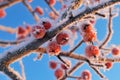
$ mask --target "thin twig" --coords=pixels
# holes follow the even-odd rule
[[[32,15],[37,23],[39,21],[39,17],[34,13],[34,11],[30,5],[30,4],[27,3],[26,0],[23,0],[23,3]]]
[[[48,0],[45,0],[45,1],[50,8],[55,14],[57,16],[59,16],[59,14],[55,9],[53,6],[49,5],[49,4]]]
[[[13,68],[7,67],[4,66],[3,72],[7,75],[13,80],[23,80],[19,73],[12,69]]]
[[[69,51],[69,55],[77,49],[84,41],[82,39],[73,49]]]
[[[106,17],[105,14],[100,13],[96,12],[95,11],[95,15],[97,15],[102,17]]]
[[[12,34],[16,32],[16,29],[6,26],[0,25],[0,30],[8,32]]]
[[[112,28],[112,16],[113,18],[112,13],[111,7],[109,10],[109,14],[108,27],[108,33],[106,38],[103,42],[99,47],[100,48],[104,47],[110,40],[112,36],[113,33]]]
[[[74,72],[85,63],[83,62],[80,62],[76,63],[68,72],[66,76],[66,74],[60,79],[63,80],[67,78],[67,76],[68,76],[72,74]]]
[[[67,78],[70,78],[82,80],[82,78],[81,77],[73,76],[67,76]]]
[[[22,72],[22,76],[23,80],[26,80],[25,72],[24,67],[23,61],[21,59],[19,62]]]
[[[60,55],[57,55],[57,58],[66,65],[69,66],[61,57]]]
[[[90,66],[101,78],[105,78],[105,77],[97,68],[90,65]]]
[[[10,0],[9,2],[2,4],[0,4],[0,9],[8,8],[9,7],[20,2],[22,2],[22,0]]]

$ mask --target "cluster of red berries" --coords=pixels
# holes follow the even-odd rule
[[[49,63],[49,67],[54,70],[55,70],[54,73],[55,77],[58,79],[59,79],[64,75],[64,71],[69,69],[71,64],[70,61],[67,60],[65,61],[67,65],[66,65],[62,63],[61,64],[60,62],[60,67],[58,67],[58,65],[59,63],[58,63],[54,61],[50,61]]]
[[[40,39],[44,37],[46,33],[46,30],[50,29],[52,26],[51,22],[49,21],[41,21],[41,23],[37,25],[34,25],[32,29],[32,33],[33,35],[36,39]]]
[[[81,34],[83,38],[83,39],[85,42],[89,42],[96,41],[96,33],[92,25],[93,24],[88,23],[84,23],[80,28]]]
[[[58,33],[57,37],[56,35],[56,40],[54,41],[50,41],[47,47],[47,53],[50,55],[59,55],[59,54],[61,50],[61,45],[66,45],[68,43],[69,39],[69,34],[68,33],[63,31],[63,32]]]

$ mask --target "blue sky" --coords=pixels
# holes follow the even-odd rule
[[[54,60],[57,58],[53,57],[49,57],[48,55],[44,55],[41,61],[36,61],[32,60],[34,59],[36,55],[34,54],[32,54],[28,56],[24,58],[23,57],[23,62],[25,66],[25,71],[27,80],[55,80],[54,73],[53,73],[54,71],[49,68],[48,63],[50,59]],[[22,25],[25,21],[25,23],[34,24],[35,22],[32,16],[29,12],[25,7],[23,4],[19,3],[19,4],[12,6],[9,8],[8,8],[5,10],[7,14],[5,18],[0,19],[0,25],[10,26],[14,28],[15,28],[20,25]],[[109,44],[114,44],[119,45],[120,43],[120,36],[119,38],[120,32],[120,14],[119,16],[113,19],[113,27],[114,33],[112,38]],[[114,64],[111,70],[107,71],[106,72],[102,71],[104,75],[110,79],[108,80],[120,80],[119,72],[120,68],[120,64],[119,63],[115,63],[117,64]],[[99,19],[96,23],[96,25],[95,25],[98,35],[98,39],[101,40],[105,37],[106,32],[106,28],[107,20],[103,19]],[[85,69],[89,69],[92,73],[92,80],[100,80],[100,78],[93,70],[89,68],[88,64],[86,64],[84,65],[73,74],[77,76],[79,76],[81,71]],[[6,32],[2,31],[0,31],[0,40],[15,40],[15,34],[10,34]],[[50,11],[50,10],[44,1],[45,0],[34,0],[31,4],[34,9],[37,5],[39,5],[44,8],[48,8],[48,11]],[[19,72],[21,72],[21,70],[18,62],[16,62],[11,65],[12,69],[13,68]],[[0,80],[8,80],[10,79],[1,73],[0,74]],[[83,44],[81,48],[78,48],[76,52],[80,51],[81,52],[85,50],[83,49],[85,44]],[[1,54],[8,49],[4,48],[1,48],[0,46],[0,52]],[[48,15],[46,11],[45,13],[42,17],[41,15],[40,18],[45,17]],[[58,9],[59,9],[60,5],[58,2],[57,5],[54,6]],[[66,79],[69,80],[75,80],[73,79]],[[116,7],[120,8],[120,6],[118,6]]]

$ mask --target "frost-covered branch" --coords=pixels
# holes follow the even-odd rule
[[[24,41],[0,41],[0,46],[4,46],[2,47],[6,46],[11,45],[16,45]]]
[[[26,80],[25,72],[24,67],[23,61],[21,59],[19,62],[21,69],[22,72],[22,76],[23,80]]]
[[[11,33],[15,33],[16,31],[16,29],[6,26],[0,25],[0,30]]]
[[[112,8],[109,9],[109,14],[108,27],[108,33],[106,38],[99,47],[100,48],[104,47],[110,40],[112,36],[113,33],[112,28],[112,19],[113,17],[112,12]]]
[[[24,57],[32,52],[33,52],[37,49],[43,44],[54,37],[58,33],[66,28],[70,25],[82,19],[90,14],[91,14],[105,8],[115,4],[119,2],[120,2],[120,0],[111,0],[107,2],[99,5],[90,9],[90,8],[85,10],[85,11],[82,12],[77,15],[74,16],[70,18],[63,23],[59,25],[56,25],[58,26],[54,29],[50,31],[47,31],[45,35],[42,39],[28,39],[31,41],[26,41],[16,46],[16,47],[18,47],[13,50],[9,50],[4,53],[5,55],[0,58],[0,65],[1,63],[0,70],[2,71],[14,80],[21,80],[21,77],[17,76],[19,75],[15,75],[13,70],[8,67],[9,65],[10,64],[14,62],[19,59]],[[89,64],[92,65],[90,61],[85,57],[80,55],[74,54],[69,54],[71,55],[64,53],[60,53],[60,56],[68,57],[73,59],[82,60],[80,61],[85,61]],[[17,0],[15,1],[11,1],[11,4],[9,2],[9,5],[11,5],[16,2],[18,2],[22,0]],[[28,10],[30,6],[23,2],[26,7],[28,7]],[[31,14],[33,10],[31,8],[30,10]],[[2,7],[1,6],[0,4],[0,7],[1,8],[4,8]],[[9,75],[12,74],[14,75]]]
[[[85,63],[83,62],[80,62],[76,63],[68,72],[66,76],[66,74],[60,79],[62,80],[66,79],[68,76],[69,75],[70,75],[74,72]]]
[[[19,73],[12,69],[13,68],[7,67],[4,66],[2,70],[3,74],[4,73],[13,80],[23,80]]]
[[[5,59],[5,62],[9,63],[13,62],[22,57],[30,53],[30,51],[37,49],[40,45],[44,44],[44,43],[52,38],[59,32],[65,28],[70,24],[75,22],[76,21],[81,19],[86,16],[95,12],[95,11],[102,10],[100,9],[116,4],[114,3],[118,3],[120,0],[114,1],[112,0],[103,4],[97,5],[99,6],[93,7],[93,8],[88,10],[88,9],[84,11],[72,18],[67,21],[59,26],[53,30],[49,32],[50,31],[47,32],[45,36],[41,39],[31,41],[30,43],[25,45],[24,47],[22,46],[19,48],[11,52],[12,51],[7,51],[10,53],[8,55],[11,57],[7,58],[7,56],[6,56],[2,58],[1,57],[1,61],[4,61]]]
[[[0,9],[7,8],[17,3],[22,2],[22,0],[11,0],[9,1],[8,1],[2,4],[0,4]]]

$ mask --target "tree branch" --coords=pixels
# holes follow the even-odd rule
[[[59,16],[59,14],[55,9],[54,7],[50,6],[48,1],[46,0],[45,1],[50,8],[55,14],[57,16]]]
[[[68,72],[66,76],[65,74],[61,79],[61,80],[65,80],[68,76],[67,75],[71,75],[74,71],[75,73],[75,69],[76,70],[84,64],[84,62],[77,62],[79,63],[75,64],[76,65],[72,67]]]
[[[34,18],[37,23],[39,21],[39,17],[35,14],[32,8],[26,1],[26,0],[21,1],[23,2],[23,3],[32,15]]]
[[[8,67],[5,67],[4,65],[3,72],[13,80],[23,80],[21,76],[20,76],[18,72],[14,71],[12,68]]]
[[[113,33],[112,28],[112,20],[113,16],[112,13],[112,9],[110,7],[109,11],[109,15],[108,26],[108,33],[106,38],[103,42],[99,47],[99,48],[103,48],[110,40],[112,36]]]
[[[8,8],[9,7],[20,2],[22,2],[22,0],[10,0],[10,1],[6,3],[0,4],[0,9]]]
[[[108,7],[117,3],[120,2],[120,0],[114,0],[109,1],[105,3],[104,3],[92,8],[93,9],[87,9],[74,17],[65,22],[56,28],[51,31],[48,31],[44,37],[44,38],[36,40],[36,39],[31,41],[31,42],[28,43],[28,41],[24,43],[27,43],[23,46],[20,46],[19,48],[12,51],[8,51],[7,55],[6,55],[2,58],[0,59],[0,63],[4,63],[4,64],[8,65],[13,62],[20,58],[24,57],[25,55],[30,54],[30,52],[36,49],[47,41],[54,37],[57,33],[66,28],[67,28],[67,26],[75,22],[76,21],[77,21],[83,18],[88,15],[93,13],[104,8]],[[72,58],[77,57],[75,58],[81,60],[86,60],[86,58],[76,55],[71,54],[74,56],[69,55],[69,56],[70,57]],[[68,56],[68,55],[64,54],[64,56]]]

